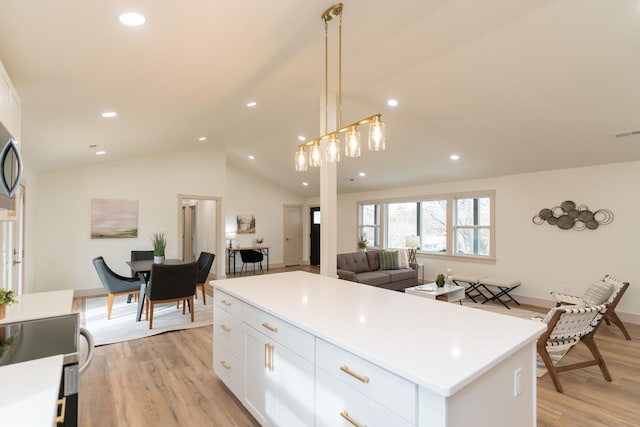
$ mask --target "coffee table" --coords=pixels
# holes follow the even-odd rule
[[[405,289],[405,293],[422,297],[434,299],[440,301],[451,302],[460,301],[465,298],[465,287],[454,285],[445,285],[444,287],[438,288],[434,282],[422,285],[416,286]]]

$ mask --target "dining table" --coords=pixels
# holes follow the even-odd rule
[[[135,261],[128,261],[126,262],[130,269],[138,275],[142,282],[139,295],[136,319],[137,323],[141,320],[141,316],[144,305],[146,288],[148,284],[148,277],[150,280],[150,274],[154,260],[137,260]],[[175,265],[184,264],[185,261],[177,259],[166,259],[162,264]]]

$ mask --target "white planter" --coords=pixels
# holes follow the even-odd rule
[[[154,263],[157,264],[163,264],[165,260],[165,257],[163,256],[154,256]]]

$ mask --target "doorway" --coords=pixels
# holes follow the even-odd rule
[[[201,252],[209,252],[217,255],[211,270],[211,274],[216,274],[216,266],[220,258],[224,260],[224,254],[218,255],[219,251],[220,223],[219,225],[220,211],[220,198],[204,196],[178,195],[179,221],[178,234],[180,238],[178,257],[183,260],[189,262],[197,260]]]
[[[310,210],[310,265],[319,266],[321,261],[320,256],[320,234],[321,218],[320,207],[311,207]]]
[[[18,191],[14,195],[11,200],[3,194],[0,197],[0,242],[1,246],[0,257],[0,274],[2,282],[0,288],[13,291],[18,295],[24,294],[23,283],[23,274],[24,270],[23,257],[24,252],[23,248],[24,224],[24,202],[25,186],[21,184]]]
[[[283,259],[285,266],[302,265],[302,205],[283,205],[283,234],[284,238],[283,247]]]

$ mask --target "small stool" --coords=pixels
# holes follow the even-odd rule
[[[510,295],[510,292],[521,285],[521,281],[515,280],[488,278],[482,278],[478,284],[477,289],[480,294],[486,299],[482,302],[483,304],[490,301],[498,301],[509,310],[511,308],[506,304],[509,302],[515,302],[518,306],[520,303]],[[485,295],[480,288],[484,289],[489,295]],[[497,293],[493,291],[489,287],[498,289]],[[506,296],[506,301],[501,298]]]

